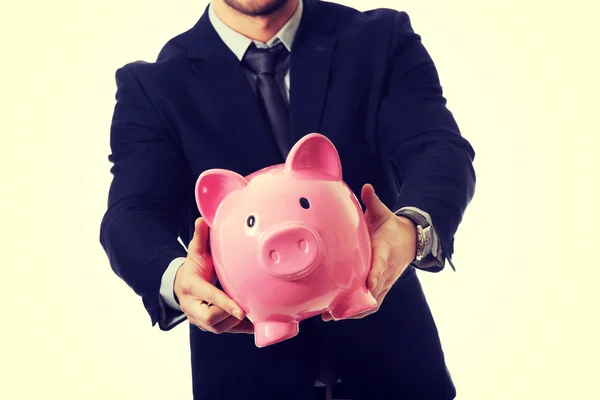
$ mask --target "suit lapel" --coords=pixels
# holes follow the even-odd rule
[[[220,115],[221,120],[228,129],[222,132],[223,137],[218,139],[224,142],[232,142],[231,148],[239,149],[243,153],[240,161],[249,164],[250,169],[258,169],[270,164],[283,162],[275,143],[270,134],[254,93],[250,86],[246,76],[237,59],[229,60],[215,57],[194,63],[194,70],[201,81],[202,87],[211,96],[212,110]]]
[[[278,150],[259,107],[254,93],[238,60],[222,41],[210,22],[207,8],[198,23],[186,34],[184,46],[188,48],[188,56],[193,59],[193,70],[207,92],[213,96],[214,108],[221,116],[229,130],[223,132],[227,139],[236,143],[235,148],[244,149],[242,162],[251,170],[285,161]],[[318,0],[304,0],[304,9],[302,19],[292,46],[290,65],[290,147],[303,136],[312,132],[319,132],[329,81],[331,61],[337,38],[330,35],[331,25]]]
[[[329,81],[331,61],[336,42],[336,37],[328,35],[331,27],[325,12],[319,9],[319,1],[311,0],[305,0],[305,8],[303,18],[292,47],[290,65],[290,120],[291,124],[290,141],[292,145],[304,135],[314,132],[319,132]]]
[[[256,96],[250,85],[240,62],[222,41],[210,23],[206,11],[197,25],[193,28],[190,36],[198,42],[191,44],[189,54],[193,61],[193,69],[196,76],[200,81],[203,94],[211,97],[212,110],[220,115],[220,119],[227,128],[222,133],[223,137],[218,141],[235,143],[230,148],[240,150],[238,164],[244,164],[250,172],[268,165],[284,162],[275,142],[269,133],[268,127],[258,104]],[[238,155],[232,151],[232,157]]]

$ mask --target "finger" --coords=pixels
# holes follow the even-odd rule
[[[231,328],[225,331],[228,333],[237,333],[254,334],[254,326],[251,322],[247,321],[238,321],[238,323]]]
[[[200,329],[204,331],[209,332],[216,334],[229,333],[240,334],[238,333],[250,334],[254,334],[254,326],[251,322],[247,321],[238,321],[235,317],[229,316],[228,318],[222,321],[218,324],[213,326],[205,324],[200,321],[190,321]]]
[[[214,284],[216,281],[216,277],[211,256],[208,250],[208,241],[209,235],[208,230],[208,226],[202,218],[198,218],[195,223],[195,232],[193,237],[188,246],[188,253],[186,261],[195,266],[196,275],[205,280],[209,281]]]
[[[195,314],[186,312],[185,314],[186,314],[188,321],[192,324],[196,326],[203,331],[215,333],[217,333],[217,332],[212,325],[207,324],[199,318],[197,313]],[[183,311],[183,306],[182,309]]]
[[[389,292],[390,288],[386,288],[380,293],[376,299],[377,301],[377,307],[373,309],[364,312],[353,317],[350,318],[352,319],[361,319],[369,315],[376,313],[379,309],[387,293]]]
[[[192,323],[208,327],[212,327],[231,316],[229,313],[217,307],[211,306],[203,302],[192,297],[186,297],[185,301],[180,304],[181,309]]]
[[[217,306],[213,305],[209,305],[203,302],[198,309],[198,314],[194,315],[198,321],[205,325],[209,326],[214,327],[231,316],[230,313]]]
[[[198,218],[195,222],[195,229],[193,237],[188,246],[188,258],[197,263],[202,263],[209,259],[210,261],[210,257],[207,257],[209,252],[209,246],[208,242],[209,238],[209,228],[207,224],[203,218]]]
[[[215,286],[205,280],[199,279],[194,285],[192,288],[192,294],[199,299],[205,302],[215,306],[223,310],[241,320],[245,318],[245,314],[241,307],[236,303],[226,294]]]
[[[375,308],[357,315],[350,318],[351,319],[362,319],[369,315],[373,314],[373,313],[377,312],[379,307],[377,307]]]
[[[212,325],[216,332],[218,333],[222,333],[227,331],[230,329],[234,328],[234,327],[242,322],[236,318],[230,315],[227,315],[224,319],[219,322]]]
[[[373,292],[377,285],[382,279],[383,274],[386,269],[388,263],[389,253],[389,247],[386,242],[381,242],[373,247],[372,262],[371,268],[367,280],[368,289]]]
[[[326,322],[328,322],[332,320],[333,320],[333,316],[329,313],[325,313],[323,314],[322,315],[322,320]]]
[[[394,280],[392,276],[391,275],[391,269],[388,262],[388,264],[387,268],[384,271],[381,276],[378,280],[378,282],[376,286],[372,291],[372,295],[377,299],[380,294],[387,288],[393,284]]]
[[[206,325],[198,321],[190,321],[196,326],[203,331],[208,332],[215,334],[220,334],[214,328],[214,327]]]
[[[371,295],[377,299],[379,295],[380,295],[387,285],[388,278],[386,272],[384,272],[380,278],[378,280],[376,287],[371,290]]]
[[[385,204],[380,200],[371,184],[366,184],[362,187],[361,194],[361,198],[366,207],[369,225],[378,227],[393,214]]]

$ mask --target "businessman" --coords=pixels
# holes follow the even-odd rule
[[[116,70],[116,102],[110,135],[112,175],[108,207],[101,225],[100,239],[114,272],[140,296],[153,324],[168,331],[186,319],[189,323],[194,398],[199,400],[260,399],[313,399],[315,382],[344,385],[353,400],[406,399],[454,399],[456,391],[447,369],[436,327],[414,268],[436,273],[452,263],[454,236],[475,190],[474,150],[462,135],[446,103],[434,63],[412,27],[407,13],[384,9],[361,12],[341,5],[317,0],[213,0],[194,27],[166,43],[155,62],[131,62]],[[215,278],[208,240],[208,229],[198,212],[194,198],[194,183],[200,173],[208,168],[225,168],[246,175],[264,167],[282,162],[295,141],[314,131],[325,135],[335,144],[340,156],[346,182],[363,202],[371,234],[374,256],[367,284],[378,301],[377,309],[345,321],[332,321],[329,314],[303,321],[298,337],[263,349],[255,348],[251,324],[240,307],[223,292]]]

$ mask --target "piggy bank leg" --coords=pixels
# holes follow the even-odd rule
[[[278,321],[266,321],[262,322],[254,322],[255,338],[255,343],[257,347],[265,347],[291,338],[295,336],[299,333],[299,323],[295,321],[284,322]]]
[[[349,293],[344,297],[342,297],[338,303],[331,309],[330,313],[335,320],[339,320],[349,318],[358,314],[374,309],[377,305],[377,301],[371,294],[366,287],[361,287]]]

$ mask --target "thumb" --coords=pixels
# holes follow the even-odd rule
[[[198,218],[195,222],[195,231],[191,241],[188,246],[188,257],[194,261],[199,263],[211,258],[208,256],[209,250],[209,228],[207,224],[203,218]]]
[[[380,200],[371,184],[365,184],[362,189],[361,194],[362,200],[366,207],[367,211],[368,220],[370,224],[376,224],[389,218],[392,213],[386,205]]]

